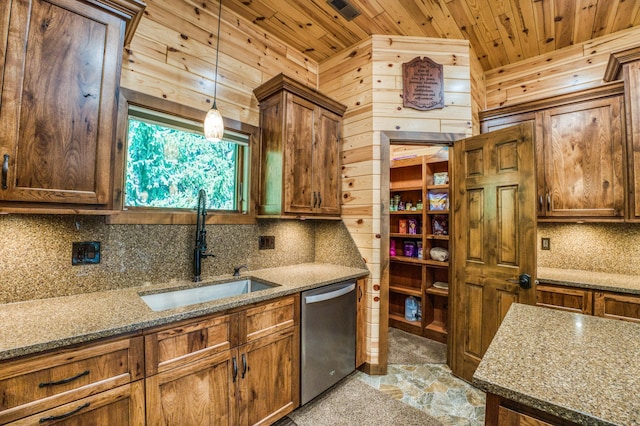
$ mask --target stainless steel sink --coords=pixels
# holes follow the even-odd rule
[[[249,293],[276,287],[278,285],[269,284],[259,281],[248,279],[244,279],[230,282],[214,284],[200,287],[178,290],[172,290],[164,292],[144,295],[140,296],[145,303],[154,311],[159,311],[206,302]]]

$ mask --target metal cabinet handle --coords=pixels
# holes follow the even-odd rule
[[[53,386],[65,384],[69,383],[82,377],[89,374],[91,372],[88,370],[86,370],[82,372],[72,377],[71,377],[57,381],[49,382],[45,382],[39,383],[38,387],[40,388]]]
[[[90,402],[88,402],[71,411],[67,413],[60,415],[41,418],[39,419],[39,423],[47,423],[45,422],[60,420],[69,417],[90,406]]]
[[[322,199],[321,194],[322,193],[318,192],[318,208],[320,208],[322,204]]]
[[[245,353],[244,353],[241,355],[242,359],[242,364],[243,368],[241,378],[244,379],[247,371],[248,370],[248,366]]]
[[[547,211],[550,211],[551,209],[551,199],[550,194],[551,193],[547,192]]]
[[[232,381],[235,382],[237,378],[238,373],[238,369],[236,357],[234,355],[232,358]]]
[[[313,208],[316,208],[317,206],[317,192],[314,191],[313,194],[314,201],[313,202]]]
[[[9,156],[8,154],[4,154],[4,158],[2,168],[2,189],[5,190],[8,188],[7,183],[9,164]]]
[[[363,294],[362,285],[358,285],[358,302],[360,302],[362,298]]]
[[[541,194],[539,197],[539,211],[542,211],[543,209],[543,197]]]

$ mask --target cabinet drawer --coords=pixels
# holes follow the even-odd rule
[[[14,426],[24,426],[37,424],[48,425],[54,424],[59,426],[84,425],[144,425],[144,382],[141,380],[60,406],[8,424]]]
[[[550,286],[539,284],[536,287],[536,295],[537,305],[556,309],[592,315],[593,309],[592,291],[573,288],[554,286]]]
[[[167,328],[151,330],[145,337],[146,371],[147,375],[151,375],[183,365],[229,349],[236,344],[235,331],[236,327],[232,327],[232,321],[233,315],[220,315],[212,317],[206,317],[197,321],[187,322]]]
[[[616,319],[634,322],[640,322],[640,297],[636,296],[602,292],[595,292],[594,309],[594,315],[607,318]]]
[[[142,337],[134,337],[98,344],[94,344],[2,363],[0,367],[0,424],[85,397],[143,378],[143,347]]]
[[[262,304],[246,310],[246,343],[260,338],[283,330],[294,325],[298,324],[299,312],[299,295],[287,297]]]

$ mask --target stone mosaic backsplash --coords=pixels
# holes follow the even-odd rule
[[[0,303],[5,303],[130,287],[151,283],[191,280],[193,276],[193,251],[195,243],[195,225],[107,225],[102,216],[26,215],[0,215]],[[207,225],[208,250],[216,256],[204,259],[202,263],[202,279],[212,276],[231,274],[235,265],[246,264],[250,270],[318,261],[356,267],[365,267],[352,239],[342,221],[258,220],[257,225]],[[101,263],[93,265],[72,265],[72,242],[101,241]],[[275,235],[275,250],[258,250],[259,235]]]
[[[630,223],[600,223],[596,224],[588,223],[581,224],[567,223],[538,223],[537,254],[537,262],[539,266],[552,268],[573,269],[600,272],[634,275],[640,275],[640,224]],[[550,238],[550,250],[541,250],[541,240],[544,237]]]

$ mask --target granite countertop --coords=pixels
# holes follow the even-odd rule
[[[640,324],[602,318],[521,304],[513,304],[507,314],[475,373],[473,380],[475,385],[486,391],[580,424],[589,425],[623,425],[640,424],[640,401],[637,397],[640,392],[640,365],[637,358],[640,353]]]
[[[176,282],[81,294],[69,296],[4,304],[0,304],[0,360],[16,357],[129,332],[135,332],[151,327],[222,311],[261,301],[275,298],[350,279],[365,277],[369,274],[368,270],[321,263],[304,264],[251,271],[241,274],[240,278],[254,278],[277,286],[269,289],[219,300],[155,312],[150,309],[139,295],[175,288],[186,288],[239,279],[230,275],[217,277],[199,283],[185,282]]]
[[[537,267],[537,279],[542,282],[580,288],[635,294],[640,294],[640,276],[578,270],[553,268],[541,267]]]

